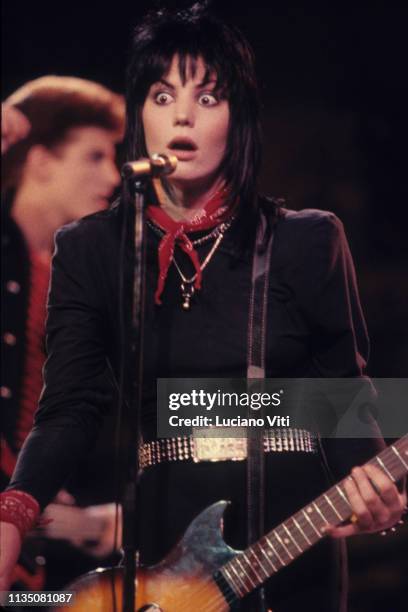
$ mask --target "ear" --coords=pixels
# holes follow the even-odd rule
[[[26,157],[25,170],[26,175],[28,175],[33,179],[40,182],[46,182],[51,178],[55,163],[55,155],[45,146],[38,144],[31,147]]]

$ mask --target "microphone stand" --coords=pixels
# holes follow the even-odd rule
[[[120,287],[119,294],[121,362],[119,388],[119,421],[122,458],[121,463],[124,467],[123,518],[123,535],[122,542],[124,554],[123,599],[123,612],[134,612],[136,599],[136,554],[139,548],[140,502],[140,487],[139,448],[142,435],[141,428],[141,414],[143,383],[143,344],[145,297],[146,243],[145,232],[145,196],[148,177],[152,177],[156,193],[160,186],[153,178],[172,173],[177,165],[177,158],[171,155],[155,154],[148,158],[125,163],[122,169],[123,184],[121,241],[120,242]],[[114,611],[116,612],[116,601],[114,597]]]
[[[124,554],[123,597],[123,612],[134,612],[136,599],[136,561],[139,541],[140,507],[140,495],[139,488],[140,474],[138,453],[141,436],[141,413],[143,370],[143,341],[145,298],[145,205],[146,177],[128,178],[124,172],[124,193],[122,219],[120,289],[121,345],[122,359],[119,402],[121,406],[122,417],[121,426],[122,463],[124,467],[123,512],[123,534],[122,543]]]

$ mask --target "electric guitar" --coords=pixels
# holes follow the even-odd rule
[[[243,598],[281,569],[289,564],[325,536],[325,526],[330,525],[335,526],[350,518],[352,511],[347,498],[343,480],[286,520],[244,551],[237,551],[226,545],[222,538],[222,518],[227,505],[226,501],[219,501],[202,512],[190,525],[181,541],[162,562],[152,567],[138,569],[136,582],[137,590],[135,612],[227,612]],[[66,588],[76,592],[75,601],[67,607],[57,608],[60,612],[111,612],[122,609],[122,588],[123,568],[98,569],[82,577]],[[395,482],[403,477],[408,471],[408,434],[383,451],[367,463],[377,466]]]

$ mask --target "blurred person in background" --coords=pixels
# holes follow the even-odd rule
[[[12,94],[2,105],[2,288],[3,297],[1,398],[3,421],[1,440],[1,489],[5,488],[14,468],[17,456],[31,427],[42,387],[42,369],[45,358],[45,331],[46,303],[55,230],[63,225],[92,213],[105,209],[120,179],[115,162],[116,146],[123,137],[124,105],[122,97],[99,84],[79,78],[59,76],[45,76],[27,83]],[[64,490],[48,508],[45,515],[50,521],[39,531],[49,540],[30,539],[15,573],[17,584],[31,588],[59,588],[76,573],[95,565],[87,555],[102,558],[112,553],[114,540],[115,506],[110,504],[79,508],[71,494]],[[83,484],[86,489],[85,504],[91,504],[98,500],[97,483],[87,481],[87,468],[84,468]],[[51,557],[53,576],[35,563],[35,558]],[[85,564],[67,573],[67,565],[78,565],[81,559]],[[78,548],[84,551],[84,558],[78,556]],[[61,539],[70,542],[70,546],[61,544]]]

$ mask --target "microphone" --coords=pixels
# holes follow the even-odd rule
[[[172,155],[159,154],[155,153],[149,158],[142,158],[138,160],[128,162],[123,165],[121,173],[123,178],[128,179],[142,177],[158,177],[171,174],[176,169],[178,160],[176,156]]]

